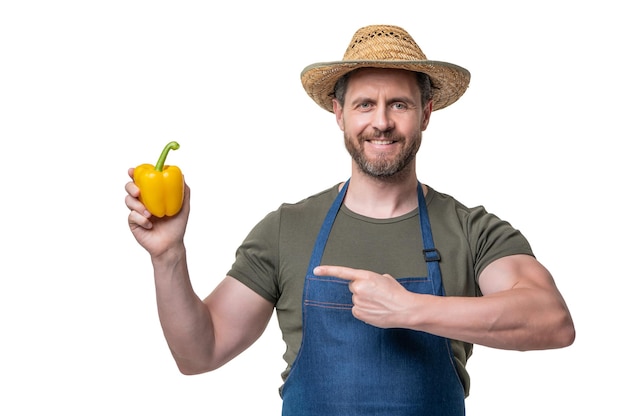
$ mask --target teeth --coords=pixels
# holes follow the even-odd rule
[[[392,142],[394,141],[388,140],[385,141],[381,140],[372,140],[371,143],[377,145],[386,145],[394,143]]]

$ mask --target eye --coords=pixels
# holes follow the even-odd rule
[[[400,102],[396,102],[392,104],[391,107],[396,110],[405,110],[409,107],[404,103]]]

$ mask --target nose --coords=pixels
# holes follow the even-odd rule
[[[390,116],[388,107],[385,105],[379,105],[376,109],[373,114],[372,123],[372,127],[379,131],[384,132],[391,130],[393,127],[393,121]]]

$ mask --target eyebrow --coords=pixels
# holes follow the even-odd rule
[[[386,105],[388,105],[397,102],[402,102],[413,105],[417,105],[417,101],[409,96],[396,96],[386,100]],[[353,105],[357,104],[361,102],[375,102],[378,100],[370,98],[366,96],[358,96],[351,100],[349,104]]]

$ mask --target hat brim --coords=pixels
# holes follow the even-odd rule
[[[335,84],[341,77],[351,71],[361,68],[377,68],[400,69],[425,73],[430,77],[433,89],[433,111],[447,107],[458,100],[468,88],[470,80],[470,74],[468,70],[457,65],[445,62],[428,60],[414,61],[399,61],[360,60],[356,61],[340,61],[316,63],[308,66],[302,71],[301,76],[302,85],[309,96],[325,110],[333,112],[332,100]]]

